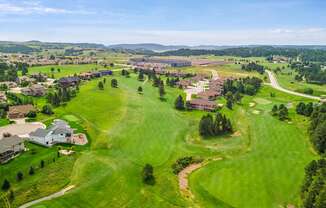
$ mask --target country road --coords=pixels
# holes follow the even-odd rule
[[[280,86],[276,78],[272,72],[268,70],[265,71],[268,73],[268,74],[270,81],[271,86],[276,89],[280,91],[282,91],[286,93],[307,98],[313,99],[315,100],[319,100],[320,102],[321,98],[320,97],[309,95],[297,92],[296,92],[289,90],[286,89]]]
[[[40,202],[49,200],[62,196],[67,192],[75,187],[76,186],[72,185],[70,186],[69,186],[65,188],[60,191],[45,197],[29,202],[20,206],[19,208],[27,208]]]

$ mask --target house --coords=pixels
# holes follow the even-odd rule
[[[6,102],[7,98],[5,92],[0,91],[0,103]]]
[[[39,84],[35,84],[30,87],[24,88],[21,89],[22,94],[29,96],[37,96],[35,97],[44,96],[46,92],[46,91],[45,87]]]
[[[65,121],[57,119],[58,120],[54,120],[54,121],[49,128],[45,129],[40,128],[33,132],[29,134],[29,141],[37,143],[46,146],[50,147],[51,146],[58,143],[72,143],[73,130]]]
[[[24,105],[12,106],[9,107],[8,116],[9,119],[15,119],[24,118],[29,112],[34,111],[35,111],[35,107],[34,109],[33,105],[29,104],[28,105]]]
[[[15,135],[16,136],[6,137],[0,140],[0,163],[2,164],[7,162],[12,159],[17,155],[25,150],[24,141],[25,140],[21,138]]]
[[[200,97],[200,98],[212,101],[217,99],[217,97],[221,95],[221,91],[211,90],[212,89],[202,92],[198,93],[198,97]]]
[[[213,111],[216,110],[217,106],[215,103],[215,102],[204,99],[194,99],[192,100],[187,103],[188,107],[188,108],[193,109],[209,111]]]
[[[37,74],[31,74],[30,77],[34,79],[38,82],[46,82],[48,77],[44,74],[40,73],[35,73]]]
[[[98,78],[102,76],[103,75],[99,72],[93,72],[91,73],[93,78]]]
[[[64,77],[59,79],[58,82],[61,87],[71,87],[75,86],[80,82],[80,78],[74,76],[72,77]]]
[[[19,82],[22,84],[23,83],[36,83],[36,79],[28,77],[29,76],[23,76],[19,78]]]
[[[0,82],[0,85],[5,85],[9,88],[16,88],[17,87],[17,83],[9,81],[5,81],[7,82]]]
[[[177,86],[182,89],[185,89],[193,83],[189,80],[181,80],[177,82]]]
[[[79,78],[83,80],[91,80],[92,76],[92,73],[88,72],[84,72],[86,73],[82,73],[78,75]]]
[[[100,72],[102,76],[112,75],[113,74],[111,70],[102,70],[98,71]]]

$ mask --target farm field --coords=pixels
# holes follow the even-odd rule
[[[86,207],[188,207],[195,203],[203,207],[214,207],[214,205],[252,207],[259,201],[259,207],[272,207],[284,203],[297,204],[300,183],[304,173],[303,168],[314,156],[309,145],[305,130],[306,122],[303,117],[296,116],[290,109],[291,124],[281,122],[268,113],[274,103],[287,103],[289,99],[294,104],[303,99],[276,92],[276,97],[270,98],[270,92],[275,91],[265,86],[257,96],[244,98],[242,106],[238,106],[232,111],[223,109],[223,113],[230,116],[238,131],[236,135],[208,140],[201,140],[198,134],[198,121],[205,112],[177,112],[173,107],[176,96],[183,93],[180,90],[166,87],[166,101],[162,102],[159,98],[157,88],[152,87],[150,82],[140,83],[132,73],[131,78],[116,76],[120,88],[114,89],[109,86],[110,81],[108,77],[103,91],[97,89],[97,79],[82,86],[77,97],[65,106],[56,109],[56,115],[71,120],[80,120],[87,129],[91,141],[89,149],[81,151],[73,166],[69,181],[75,188],[64,196],[50,201],[41,203],[34,207],[77,207],[81,204]],[[191,177],[191,189],[195,196],[195,201],[185,198],[179,193],[177,177],[172,173],[171,166],[177,158],[191,155],[196,155],[205,158],[223,157],[222,161],[212,162],[194,173]],[[141,171],[146,162],[153,165],[156,182],[155,186],[145,186],[141,180]],[[144,90],[143,96],[137,93],[138,86],[142,86]],[[248,107],[250,102],[256,102],[255,108]],[[290,170],[292,176],[290,180],[288,174]],[[257,192],[255,198],[250,195]]]

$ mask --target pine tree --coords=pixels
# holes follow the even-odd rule
[[[139,86],[137,92],[138,90],[139,95],[140,94],[144,91],[143,90],[141,86]]]
[[[104,86],[102,81],[101,80],[98,84],[98,88],[101,90],[104,90]]]
[[[164,85],[160,85],[159,87],[159,91],[160,99],[163,99],[165,94]]]
[[[118,87],[118,81],[116,79],[112,79],[111,82],[111,87],[116,88]]]
[[[184,110],[185,106],[184,105],[184,101],[181,95],[179,95],[175,101],[175,108],[179,110]]]
[[[138,75],[138,79],[139,81],[143,81],[144,79],[144,75],[143,71],[140,71]]]
[[[227,100],[226,107],[227,105],[227,109],[228,107],[231,111],[233,107],[233,104],[231,100]]]
[[[278,109],[277,105],[274,105],[272,109],[272,114],[273,116],[277,115],[278,111]]]
[[[5,191],[9,190],[11,186],[9,181],[6,179],[5,179],[2,186],[2,190]]]
[[[34,175],[35,172],[33,166],[31,166],[29,171],[29,175]]]
[[[142,175],[143,177],[143,182],[148,185],[153,185],[155,184],[155,180],[153,166],[149,164],[146,164],[143,169]]]
[[[16,177],[17,181],[21,181],[23,178],[23,173],[20,171],[18,172]]]

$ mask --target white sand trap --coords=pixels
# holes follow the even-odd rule
[[[12,135],[17,135],[21,137],[28,137],[28,134],[34,131],[39,128],[41,128],[45,129],[46,127],[43,123],[37,122],[32,122],[34,123],[16,124],[11,124],[6,126],[0,127],[0,139],[4,138],[3,137],[3,133],[9,133]]]
[[[254,107],[256,104],[257,103],[251,102],[249,103],[249,107]]]
[[[260,114],[260,111],[256,110],[253,110],[252,113],[258,115]]]

